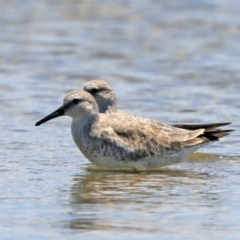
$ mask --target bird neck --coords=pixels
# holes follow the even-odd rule
[[[114,105],[112,106],[108,106],[107,109],[106,109],[102,112],[111,113],[118,111],[117,110],[116,106]]]
[[[94,115],[93,115],[83,118],[85,117],[77,118],[73,118],[72,121],[72,129],[74,128],[75,130],[80,129],[82,129],[89,130],[94,122],[98,120],[99,118],[98,114]]]
[[[71,129],[73,139],[75,143],[82,152],[84,152],[87,144],[89,144],[91,140],[90,132],[93,124],[98,120],[99,116],[98,115],[96,116],[91,118],[83,119],[74,119],[72,120]]]
[[[112,113],[117,111],[116,103],[108,102],[110,103],[103,104],[99,104],[100,107],[99,110],[100,113]]]

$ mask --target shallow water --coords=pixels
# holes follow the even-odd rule
[[[0,1],[0,98],[1,104],[0,125],[1,129],[0,156],[0,234],[2,239],[140,239],[240,239],[240,216],[238,212],[240,201],[240,162],[239,124],[240,100],[239,90],[240,22],[240,2],[236,0],[200,1],[181,0],[176,3],[168,1],[73,1],[20,1]],[[67,92],[81,88],[87,81],[96,78],[105,79],[113,85],[117,94],[119,108],[135,114],[168,122],[208,122],[233,121],[231,128],[237,130],[222,142],[208,146],[192,156],[189,162],[160,170],[132,172],[110,171],[93,168],[74,145],[70,133],[70,119],[64,118],[56,119],[38,128],[34,126],[35,122],[61,105],[62,99]]]

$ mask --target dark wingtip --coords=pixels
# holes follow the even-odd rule
[[[207,138],[211,141],[218,141],[222,139],[222,138],[227,136],[231,134],[231,132],[236,131],[234,130],[223,130],[219,129],[221,130],[217,130],[213,131],[215,130],[208,132],[204,133],[203,136]]]
[[[225,126],[233,123],[231,122],[219,122],[221,123],[217,122],[219,123],[202,124],[201,123],[199,124],[193,124],[195,123],[191,124],[182,123],[176,124],[171,124],[172,126],[185,129],[190,130],[196,130],[202,128],[204,128],[206,130],[210,130],[215,129],[219,127]]]
[[[225,125],[223,126],[228,125],[232,124],[232,122],[231,122],[227,122],[223,123]]]

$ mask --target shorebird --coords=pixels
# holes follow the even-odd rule
[[[125,115],[126,121],[129,117],[131,119],[136,118],[136,120],[140,120],[148,122],[150,124],[154,124],[158,125],[162,128],[163,123],[154,119],[144,118],[137,116],[131,115],[131,114],[118,109],[117,106],[117,101],[116,96],[114,90],[109,84],[109,83],[103,80],[94,80],[87,82],[84,86],[83,90],[89,92],[95,99],[97,103],[99,108],[99,112],[102,113],[112,114],[113,113],[118,114],[121,116]],[[199,123],[195,124],[181,123],[169,123],[169,125],[179,128],[182,128],[188,130],[196,130],[202,128],[206,129],[207,130],[226,125],[231,124],[229,123],[217,123],[205,124]]]
[[[163,123],[155,124],[143,118],[129,117],[126,122],[124,115],[114,113],[108,114],[103,114],[99,113],[98,106],[93,96],[85,91],[73,91],[66,95],[63,101],[63,105],[55,111],[36,123],[35,125],[38,126],[54,118],[65,115],[72,118],[71,130],[73,139],[75,143],[80,150],[93,164],[104,167],[113,168],[149,168],[162,167],[185,161],[186,157],[198,149],[212,142],[217,141],[230,134],[231,130],[223,130],[217,127],[229,124],[230,123],[223,123],[212,125],[212,128],[202,128],[194,130],[188,130],[179,128]]]
[[[102,80],[93,80],[91,81],[86,83],[84,86],[83,90],[89,92],[95,99],[98,105],[100,114],[101,113],[111,113],[119,111],[116,106],[117,102],[115,93],[113,89],[106,81]],[[125,113],[122,111],[121,111],[121,112]]]

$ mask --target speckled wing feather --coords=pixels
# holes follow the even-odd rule
[[[98,121],[96,126],[93,126],[92,133],[92,137],[96,138],[98,141],[102,140],[105,145],[111,146],[121,152],[121,156],[129,159],[136,160],[144,157],[163,154],[169,151],[173,151],[178,152],[184,148],[205,142],[208,139],[198,138],[198,136],[204,133],[204,129],[199,129],[192,131],[180,129],[174,127],[163,123],[163,126],[152,124],[144,119],[135,121],[134,117],[130,120],[124,122],[124,127],[120,120],[120,116],[116,114],[106,114],[101,117],[100,121]]]

